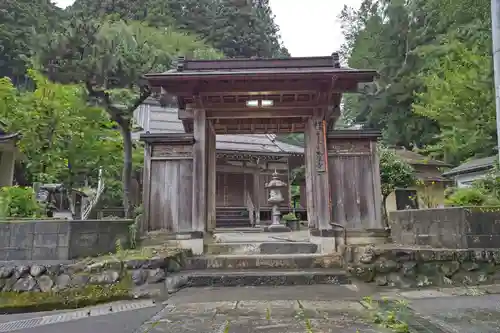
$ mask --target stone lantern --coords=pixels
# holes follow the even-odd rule
[[[265,185],[265,188],[270,190],[268,201],[272,206],[272,223],[266,229],[266,231],[279,232],[283,232],[290,231],[290,229],[284,225],[280,224],[281,214],[279,208],[279,206],[284,200],[281,189],[288,187],[286,183],[279,179],[278,174],[275,169],[275,171],[272,175],[271,181]]]

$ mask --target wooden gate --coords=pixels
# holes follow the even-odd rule
[[[147,231],[163,229],[173,232],[191,231],[192,226],[193,161],[192,154],[193,136],[188,134],[170,135],[151,135],[143,140],[147,142],[146,149],[144,176],[144,214],[142,230]]]
[[[379,133],[353,131],[338,131],[338,133],[333,132],[329,134],[327,142],[328,150],[328,164],[332,221],[342,225],[349,229],[359,230],[364,229],[379,228],[381,219],[381,203],[380,180],[376,142]]]

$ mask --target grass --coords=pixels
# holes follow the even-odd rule
[[[145,260],[150,259],[154,257],[170,257],[178,255],[182,250],[177,248],[156,246],[141,247],[143,248],[123,250],[119,253],[115,254],[110,254],[89,258],[94,262],[99,262],[133,260]]]
[[[126,279],[114,285],[89,285],[79,288],[69,289],[56,292],[0,292],[0,314],[7,314],[31,312],[47,311],[69,309],[74,309],[114,301],[132,299],[131,288],[131,283],[129,279]]]

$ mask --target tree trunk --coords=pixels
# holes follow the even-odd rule
[[[382,206],[383,218],[383,222],[387,230],[388,228],[389,230],[388,215],[387,210],[386,203],[388,196],[383,196],[382,201]]]
[[[130,191],[132,179],[132,155],[133,147],[131,133],[130,125],[130,121],[125,121],[120,127],[123,139],[124,160],[122,176],[123,196],[123,200],[124,214],[125,218],[129,218],[132,214],[132,208],[130,204]]]

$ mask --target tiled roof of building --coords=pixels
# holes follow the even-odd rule
[[[428,157],[409,150],[401,149],[396,149],[395,151],[398,156],[399,156],[410,164],[415,165],[427,165],[441,167],[449,167],[450,165],[442,161],[433,159]]]
[[[477,159],[473,159],[458,166],[454,168],[443,174],[445,176],[453,176],[461,174],[465,174],[473,172],[481,171],[490,169],[494,167],[494,165],[498,158],[498,156],[491,156]]]
[[[231,151],[265,153],[303,154],[305,150],[301,147],[282,142],[277,140],[275,134],[259,134],[245,135],[217,135],[216,140],[216,147],[218,150]],[[135,115],[136,122],[143,130],[133,134],[135,138],[139,138],[140,134],[148,132],[153,133],[184,133],[185,131],[182,122],[178,118],[177,109],[172,107],[163,107],[154,99],[150,98],[136,110]]]

